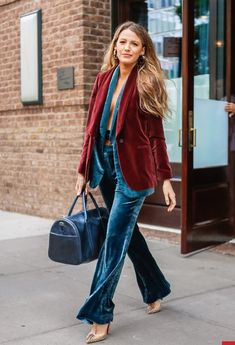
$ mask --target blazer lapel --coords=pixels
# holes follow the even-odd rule
[[[103,78],[100,82],[99,88],[97,92],[96,99],[94,106],[92,110],[92,118],[86,131],[92,136],[96,134],[99,128],[99,125],[108,91],[109,86],[115,67],[106,72],[102,77]],[[136,86],[137,70],[137,66],[134,66],[125,84],[119,106],[117,121],[116,128],[116,138],[122,130],[125,120],[126,112],[128,104],[131,100],[134,89]]]
[[[97,92],[96,98],[93,109],[92,110],[92,120],[91,120],[87,129],[87,132],[92,136],[97,133],[103,110],[103,109],[107,95],[108,90],[111,79],[115,68],[112,68],[103,75],[103,79],[100,82],[99,88]]]
[[[137,66],[134,66],[128,77],[128,78],[124,87],[119,107],[117,119],[116,132],[116,137],[119,135],[123,127],[125,120],[127,108],[128,105],[131,100],[134,89],[136,86],[137,70]]]

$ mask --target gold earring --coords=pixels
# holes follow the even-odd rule
[[[138,66],[140,67],[144,65],[146,60],[144,55],[140,55],[137,62]]]
[[[118,60],[117,54],[117,50],[115,49],[114,48],[113,55],[114,59],[117,60]]]

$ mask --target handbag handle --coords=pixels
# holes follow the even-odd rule
[[[84,214],[85,222],[87,222],[87,208],[86,206],[87,202],[87,198],[84,191],[82,193],[82,202],[83,210]],[[95,199],[91,193],[92,192],[88,192],[88,194],[92,200],[93,203],[97,211],[98,215],[102,223],[102,217],[97,203]],[[80,195],[77,195],[74,200],[69,210],[68,215],[69,216],[71,215],[75,206]]]

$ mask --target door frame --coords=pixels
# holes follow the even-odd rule
[[[233,62],[235,61],[235,53],[233,41],[233,37],[235,37],[235,20],[233,14],[235,11],[235,4],[233,0],[227,0],[227,9],[226,13],[228,24],[226,27],[226,39],[227,43],[226,56],[226,67],[227,65],[226,74],[226,93],[229,101],[231,101],[231,95],[235,96],[235,76],[235,67]],[[231,184],[230,195],[230,205],[231,205],[230,209],[231,227],[233,228],[234,238],[235,236],[235,178],[234,180],[235,172],[235,152],[230,151],[229,162],[231,168],[230,171],[230,180]],[[230,130],[230,136],[231,134],[231,130],[232,126],[235,130],[235,116],[229,120]]]
[[[183,0],[182,13],[183,32],[182,43],[182,89],[183,87],[182,96],[182,171],[182,184],[181,182],[182,189],[181,196],[182,194],[181,206],[181,253],[187,253],[187,237],[188,229],[192,227],[192,213],[188,201],[192,199],[192,188],[189,187],[192,185],[192,173],[191,168],[193,164],[193,151],[189,149],[190,144],[188,135],[190,127],[194,127],[189,122],[189,111],[193,112],[193,61],[191,57],[191,52],[193,51],[194,31],[194,11],[188,0]],[[191,4],[195,1],[191,0]]]

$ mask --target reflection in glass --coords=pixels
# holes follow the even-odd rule
[[[181,9],[182,11],[181,1],[173,0],[153,0],[148,2],[148,31],[154,43],[157,55],[160,61],[161,65],[168,80],[166,83],[169,100],[169,104],[171,111],[171,116],[164,121],[164,126],[169,157],[170,161],[176,163],[181,163],[181,148],[178,144],[178,140],[179,130],[182,125],[182,89],[181,66],[181,42],[182,32]]]
[[[180,56],[170,57],[164,50],[164,40],[171,37],[182,37],[182,26],[181,17],[177,10],[180,5],[180,1],[174,0],[153,0],[148,2],[148,31],[154,43],[158,57],[159,57],[162,67],[165,73],[168,78],[177,78],[181,76],[181,65]]]

